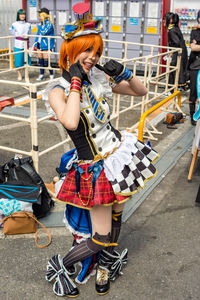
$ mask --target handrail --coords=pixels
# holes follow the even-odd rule
[[[176,91],[171,95],[164,99],[160,102],[153,106],[149,109],[143,113],[140,119],[138,129],[138,140],[142,142],[143,142],[143,132],[144,122],[147,116],[157,109],[170,100],[175,97],[178,96],[178,104],[180,108],[181,106],[181,93],[180,91]]]
[[[8,49],[0,49],[0,52],[8,52],[10,50]]]
[[[170,49],[169,47],[165,47],[167,52],[158,52],[158,45],[140,44],[140,46],[148,45],[147,51],[151,54],[141,57],[128,59],[129,55],[127,55],[130,45],[136,44],[123,41],[124,51],[121,59],[114,57],[106,56],[108,55],[107,51],[105,56],[102,56],[101,61],[112,58],[121,61],[122,64],[127,65],[132,71],[134,76],[138,67],[145,72],[144,73],[141,79],[150,92],[141,98],[130,96],[130,102],[126,97],[122,97],[118,94],[114,94],[112,101],[111,112],[111,120],[115,120],[116,129],[120,128],[121,115],[133,111],[135,112],[134,119],[131,118],[131,122],[137,121],[128,131],[135,132],[138,128],[138,111],[137,107],[140,111],[140,116],[149,108],[148,106],[159,99],[164,94],[173,90],[177,90],[181,56],[178,54],[177,65],[172,67],[170,64],[166,64],[163,74],[160,69],[164,67],[161,59],[163,55],[167,54],[171,57],[174,52],[181,53],[181,49],[177,48]],[[50,151],[65,143],[64,137],[61,137],[62,141],[61,143],[58,142],[42,151],[39,151],[38,129],[40,122],[52,117],[49,115],[38,119],[37,106],[37,102],[38,88],[48,83],[48,81],[36,82],[29,82],[29,71],[31,68],[40,69],[40,66],[28,66],[28,54],[30,51],[26,39],[24,50],[19,52],[24,52],[26,61],[25,66],[17,68],[14,67],[14,70],[23,69],[25,70],[25,81],[19,82],[15,80],[10,80],[0,79],[0,84],[4,84],[17,85],[29,91],[30,97],[30,117],[23,121],[30,125],[31,133],[31,150],[30,152],[36,169],[38,172],[39,164],[39,158]],[[12,56],[9,61],[9,63],[2,69],[0,69],[0,74],[12,71],[12,64],[14,56],[13,52],[11,50],[11,40],[15,38],[15,36],[9,37],[0,37],[0,41],[3,38],[8,38],[9,53],[0,52],[0,57]],[[3,118],[11,119],[20,121],[23,117],[18,117],[12,114],[0,113],[0,119]],[[41,67],[44,69],[51,69],[51,63],[52,55],[59,55],[59,53],[48,50],[48,57],[49,63],[47,67]],[[169,85],[169,75],[172,71],[176,74],[174,84]],[[19,149],[15,150],[11,147],[4,147],[3,150],[8,151],[14,151],[20,154],[25,154]],[[150,139],[154,138],[150,131],[147,131]],[[141,126],[145,127],[139,130],[145,131],[146,122]],[[107,41],[119,43],[120,41],[107,40]],[[48,44],[50,43],[51,35],[48,38]],[[52,69],[57,70],[57,67]],[[156,130],[153,131],[156,135]],[[0,144],[0,150],[2,147]],[[165,87],[163,91],[163,86]]]

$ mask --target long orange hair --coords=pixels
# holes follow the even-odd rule
[[[75,61],[76,57],[87,49],[94,46],[94,50],[93,55],[95,56],[96,52],[99,50],[101,57],[103,50],[103,41],[101,35],[97,34],[90,34],[92,35],[88,35],[77,37],[71,40],[64,40],[61,46],[60,53],[59,62],[59,66],[61,70],[65,69],[68,70],[69,66],[69,64],[73,64]]]

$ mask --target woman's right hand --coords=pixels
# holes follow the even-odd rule
[[[70,77],[72,81],[73,76],[74,77],[78,77],[81,83],[81,87],[82,85],[84,81],[84,80],[91,84],[91,82],[89,80],[87,75],[84,70],[79,61],[75,63],[70,66],[69,71]]]

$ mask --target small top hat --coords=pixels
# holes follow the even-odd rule
[[[87,3],[76,3],[72,8],[73,13],[76,21],[72,23],[65,23],[61,30],[61,36],[65,39],[67,40],[72,39],[76,37],[93,34],[98,34],[104,31],[102,29],[101,19],[98,19],[94,20],[92,14],[89,13],[90,7]]]

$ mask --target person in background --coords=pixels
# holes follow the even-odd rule
[[[47,8],[42,8],[39,12],[39,17],[40,23],[38,26],[37,34],[38,36],[35,40],[35,46],[38,50],[38,56],[40,67],[44,67],[48,67],[48,54],[49,46],[51,52],[55,51],[55,40],[54,38],[50,38],[50,46],[49,43],[48,38],[43,36],[54,36],[54,29],[49,11]],[[37,81],[40,81],[44,79],[44,69],[42,68],[40,70],[40,74],[37,79]],[[49,70],[50,75],[50,79],[54,79],[53,70]]]
[[[59,121],[66,129],[76,148],[77,156],[71,164],[57,196],[59,200],[76,208],[90,211],[92,230],[91,236],[76,243],[66,255],[62,258],[60,254],[54,255],[47,263],[46,280],[53,283],[53,290],[56,295],[61,296],[75,297],[79,295],[78,289],[70,277],[72,273],[73,265],[99,252],[99,258],[96,276],[95,290],[100,296],[108,293],[110,286],[110,278],[115,279],[122,273],[121,268],[127,260],[127,248],[121,255],[115,250],[120,232],[124,205],[139,188],[144,186],[144,182],[156,175],[156,170],[152,163],[159,155],[148,146],[138,141],[135,135],[126,131],[121,132],[113,127],[110,121],[110,112],[107,100],[112,98],[112,93],[134,96],[142,96],[147,93],[147,89],[139,79],[131,71],[115,60],[109,60],[103,66],[98,64],[103,51],[103,41],[101,36],[102,28],[100,19],[94,20],[89,12],[90,6],[85,3],[77,3],[72,9],[76,17],[76,23],[65,24],[62,30],[63,41],[60,51],[59,65],[62,71],[62,76],[59,80],[49,83],[48,88],[49,102]]]
[[[188,67],[190,72],[190,94],[189,98],[190,104],[189,102],[190,111],[191,123],[192,125],[196,125],[195,119],[194,121],[193,118],[193,114],[195,113],[195,109],[197,96],[197,76],[198,72],[200,69],[200,10],[199,10],[197,15],[197,19],[198,25],[194,26],[190,34],[190,42],[191,52],[190,54]]]
[[[25,10],[21,9],[20,8],[17,12],[17,15],[16,22],[13,23],[10,29],[10,32],[11,34],[16,36],[14,43],[14,67],[17,68],[23,67],[25,62],[24,52],[20,53],[16,53],[24,50],[24,37],[22,36],[26,35],[31,34],[31,24],[27,22],[26,21],[26,14]],[[18,80],[21,81],[22,79],[22,77],[20,69],[17,70],[18,76]],[[28,56],[28,63],[30,66],[31,62],[31,59],[29,55]]]
[[[168,46],[170,47],[181,48],[182,50],[180,68],[178,83],[178,89],[184,91],[182,90],[186,90],[187,86],[187,76],[188,56],[187,49],[183,35],[179,27],[179,18],[178,14],[170,12],[164,15],[164,24],[168,31]],[[178,53],[176,51],[172,56],[170,64],[172,66],[176,66],[177,62]],[[175,72],[171,72],[169,75],[169,84],[174,84],[175,80]]]

